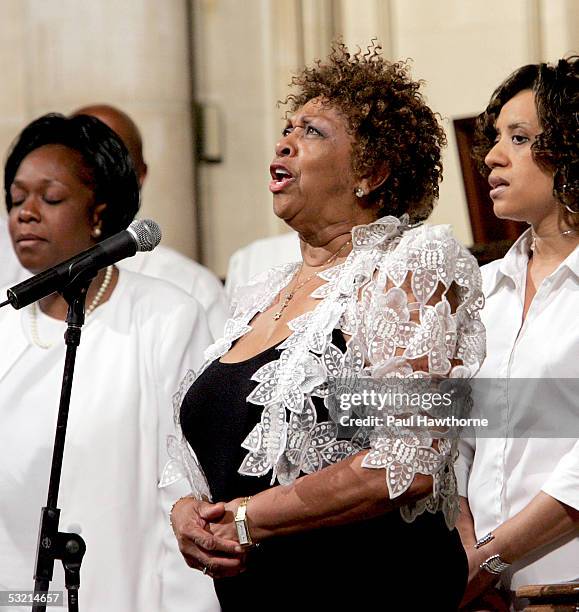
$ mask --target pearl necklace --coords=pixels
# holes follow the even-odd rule
[[[109,286],[112,278],[113,272],[113,266],[111,265],[106,268],[104,279],[95,296],[85,311],[85,316],[89,316],[93,312],[100,302],[105,293]]]
[[[319,270],[313,274],[309,276],[287,293],[279,310],[274,314],[273,319],[277,321],[280,319],[284,311],[299,290],[307,284],[312,279],[319,274]],[[334,261],[339,255],[352,241],[350,239],[335,253],[327,260],[320,265],[319,268],[325,266]],[[296,278],[297,280],[303,268],[303,260]]]
[[[89,316],[99,304],[109,286],[112,279],[113,271],[113,265],[106,267],[105,275],[101,284],[95,296],[85,311],[85,316]],[[35,302],[34,302],[29,312],[30,322],[30,333],[33,344],[42,349],[48,349],[52,347],[54,343],[46,343],[41,340],[38,331],[38,323],[37,306]]]

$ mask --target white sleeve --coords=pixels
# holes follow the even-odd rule
[[[458,449],[459,453],[454,466],[457,483],[458,494],[463,497],[468,497],[468,482],[472,465],[474,458],[476,443],[475,439],[467,438],[460,438],[458,444]]]
[[[559,461],[557,465],[542,488],[544,492],[565,504],[579,510],[579,439],[570,450]]]
[[[170,309],[170,316],[166,318],[166,325],[158,331],[158,348],[156,364],[161,397],[159,402],[160,410],[158,421],[158,477],[167,458],[166,447],[167,434],[174,432],[172,403],[171,398],[179,386],[179,382],[188,369],[198,370],[201,366],[204,348],[212,341],[204,310],[192,300],[183,299],[181,303]],[[215,595],[212,580],[200,572],[188,567],[178,549],[177,543],[169,523],[169,512],[175,500],[190,492],[187,482],[183,480],[158,490],[159,508],[159,516],[163,526],[163,540],[164,558],[160,560],[162,579],[162,612],[218,612],[220,608]]]

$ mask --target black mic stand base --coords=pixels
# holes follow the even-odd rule
[[[45,557],[37,561],[37,576],[50,566],[49,571],[51,575],[54,559],[61,559],[65,574],[65,584],[68,595],[68,612],[78,612],[78,592],[80,585],[80,570],[82,559],[86,550],[85,542],[81,536],[74,533],[56,532],[55,537],[49,541],[40,542],[41,547],[46,547],[44,555],[38,555]],[[42,533],[45,525],[45,533],[55,524],[53,519],[50,515],[54,514],[51,509],[43,508],[42,513],[40,533]],[[35,596],[48,592],[50,579],[36,578],[34,592]],[[43,600],[40,596],[40,602],[33,604],[32,612],[44,612],[47,604],[39,603]],[[55,523],[58,524],[58,516]]]

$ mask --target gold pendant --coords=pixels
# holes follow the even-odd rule
[[[279,320],[281,317],[283,312],[286,308],[293,297],[294,295],[293,293],[289,293],[285,298],[283,303],[280,309],[273,317],[274,320]]]

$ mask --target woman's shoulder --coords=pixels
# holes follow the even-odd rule
[[[429,225],[425,224],[406,231],[402,236],[394,252],[395,258],[405,261],[411,269],[444,269],[448,274],[461,276],[466,273],[476,276],[480,284],[480,269],[474,256],[455,236],[450,225]]]
[[[434,225],[428,224],[423,224],[419,226],[409,229],[404,233],[400,242],[399,247],[428,248],[431,250],[442,249],[452,250],[462,254],[468,254],[469,257],[473,257],[468,250],[455,236],[451,224],[438,224]]]
[[[138,272],[125,269],[119,269],[119,278],[118,287],[131,294],[153,297],[154,295],[158,295],[165,299],[180,300],[189,295],[186,292],[175,284],[160,278],[154,277]]]
[[[452,290],[458,299],[460,311],[467,308],[473,312],[482,308],[482,282],[480,270],[477,261],[467,248],[456,239],[450,225],[423,225],[406,230],[399,238],[392,248],[384,251],[382,260],[379,264],[385,281],[386,276],[397,287],[408,286],[419,303],[425,304],[429,302],[438,289],[442,286],[442,293]]]
[[[425,256],[420,259],[427,263],[433,259],[444,257],[448,259],[462,257],[472,261],[476,261],[468,249],[457,240],[450,224],[421,224],[417,226],[411,226],[407,214],[399,218],[388,216],[384,217],[369,225],[355,227],[353,231],[354,251],[363,253],[369,250],[388,259],[392,257],[398,259],[410,256],[415,258],[420,251],[424,252]]]
[[[171,317],[176,309],[187,309],[194,315],[201,309],[197,300],[175,285],[164,280],[147,276],[141,273],[120,269],[118,281],[114,296],[118,305],[122,304],[130,309],[133,313],[152,314]]]
[[[190,350],[201,355],[203,349],[211,343],[211,337],[204,309],[193,297],[170,283],[141,274],[120,269],[118,283],[109,304],[110,308],[103,312],[103,323],[120,333],[137,336],[142,346],[148,346],[152,350],[160,347],[169,352],[174,356]],[[197,368],[201,360],[196,358],[193,362]]]

